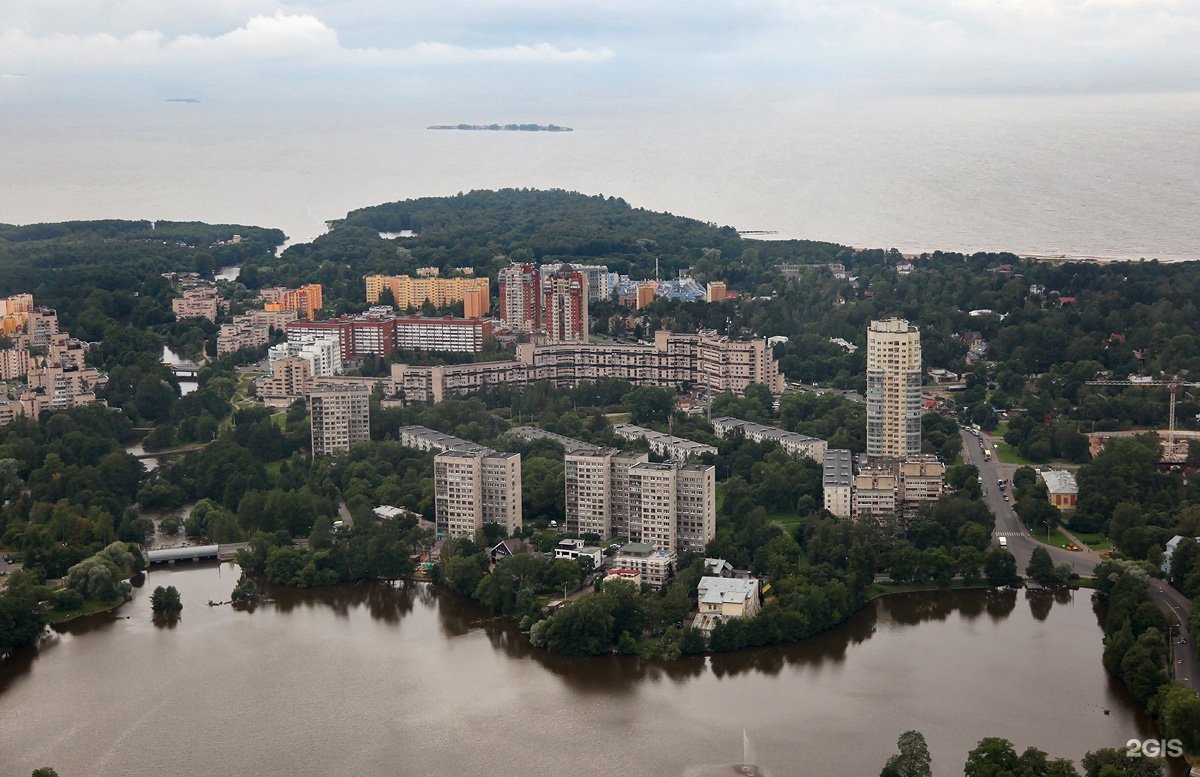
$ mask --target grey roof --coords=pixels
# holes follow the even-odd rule
[[[698,583],[697,589],[701,602],[708,603],[740,603],[757,594],[758,590],[758,580],[754,578],[729,578],[704,576]]]
[[[1076,481],[1069,471],[1062,470],[1052,470],[1048,471],[1040,471],[1039,476],[1043,479],[1046,484],[1048,491],[1053,494],[1078,494],[1078,487]]]
[[[151,550],[147,552],[147,561],[151,564],[168,562],[174,560],[187,560],[199,558],[216,558],[219,551],[219,545],[212,545],[194,546]]]
[[[854,476],[853,469],[853,457],[851,451],[844,449],[828,449],[823,458],[823,486],[848,486],[852,484]]]
[[[577,452],[597,452],[603,449],[598,446],[533,426],[521,426],[512,428],[509,432],[523,440],[546,439],[551,440],[561,445],[566,453]]]
[[[798,443],[809,442],[820,442],[819,438],[757,423],[731,417],[719,417],[712,419],[711,423],[716,427],[720,426],[741,428],[747,432],[756,434],[768,439]]]

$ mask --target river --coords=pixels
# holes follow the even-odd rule
[[[153,570],[119,611],[57,628],[37,650],[24,651],[0,670],[0,731],[4,732],[5,768],[18,775],[49,764],[64,774],[115,775],[133,774],[382,775],[689,775],[727,774],[711,766],[741,761],[744,728],[757,763],[773,775],[877,775],[904,729],[919,728],[928,739],[937,775],[959,775],[968,750],[983,736],[1001,736],[1077,760],[1086,751],[1156,734],[1127,693],[1101,666],[1101,632],[1087,591],[1052,598],[1013,591],[910,594],[877,600],[840,627],[804,643],[656,666],[631,658],[571,659],[534,650],[509,619],[491,617],[471,603],[421,584],[358,584],[314,591],[277,591],[275,602],[247,612],[204,603],[227,599],[238,575],[236,566],[210,564]],[[182,592],[184,614],[173,626],[152,623],[148,592],[157,585],[174,585]]]

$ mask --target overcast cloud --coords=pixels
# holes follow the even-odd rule
[[[445,89],[486,91],[503,82],[510,91],[517,81],[571,96],[584,86],[614,93],[634,87],[697,93],[751,87],[793,95],[847,89],[871,93],[1085,91],[1182,91],[1200,88],[1200,3],[1194,0],[907,0],[874,3],[830,0],[759,0],[562,2],[558,0],[420,0],[395,4],[357,0],[277,2],[258,0],[6,0],[0,23],[0,95],[1,99],[41,92],[60,95],[106,88],[170,87],[201,82],[235,82],[244,90],[277,93],[317,79],[330,86],[347,88],[394,79],[419,79],[428,87],[446,74]]]

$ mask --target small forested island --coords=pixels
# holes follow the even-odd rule
[[[484,125],[460,123],[455,125],[431,125],[426,129],[435,130],[464,130],[487,131],[513,131],[536,132],[572,132],[573,128],[560,126],[553,124],[546,125],[532,124],[518,124],[514,123],[504,124],[492,124]]]

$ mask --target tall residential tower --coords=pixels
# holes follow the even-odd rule
[[[870,323],[867,335],[867,372],[866,395],[867,419],[867,455],[874,457],[902,458],[919,455],[921,451],[921,395],[922,361],[920,335],[917,328],[904,319],[893,318]]]

